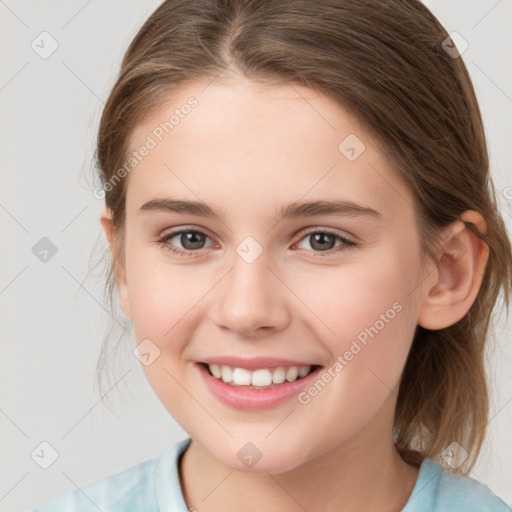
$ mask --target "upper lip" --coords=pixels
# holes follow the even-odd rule
[[[217,356],[213,357],[209,357],[198,362],[209,364],[227,365],[226,366],[242,368],[249,370],[253,370],[265,368],[286,367],[290,367],[295,366],[299,367],[306,366],[321,366],[317,364],[309,362],[304,362],[272,357],[241,358],[233,356]]]

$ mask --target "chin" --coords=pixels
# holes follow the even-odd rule
[[[257,440],[253,443],[249,441],[241,443],[235,441],[230,448],[219,452],[215,448],[209,453],[222,464],[235,471],[246,473],[263,474],[267,473],[274,474],[278,474],[290,471],[307,462],[307,458],[304,458],[305,453],[303,447],[299,444],[294,450],[294,445],[288,445],[286,451],[283,451],[282,442],[276,437],[276,446],[268,439],[263,447]]]

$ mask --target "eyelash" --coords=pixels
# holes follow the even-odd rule
[[[319,233],[332,236],[336,239],[342,241],[344,245],[333,248],[327,251],[313,251],[313,257],[327,257],[336,253],[348,250],[355,248],[358,244],[339,235],[334,232],[323,229],[316,229],[304,233],[300,239],[299,242],[308,236]],[[192,229],[180,229],[167,234],[157,240],[157,244],[162,246],[166,250],[175,255],[192,257],[194,253],[200,253],[202,249],[194,250],[196,251],[186,250],[170,246],[167,242],[176,236],[185,233],[197,233],[209,238],[206,234],[198,230]]]

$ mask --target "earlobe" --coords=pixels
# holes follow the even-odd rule
[[[472,223],[480,234],[485,234],[486,230],[485,221],[479,213],[468,210],[455,222],[448,227],[443,234],[444,242],[442,250],[437,259],[437,278],[435,282],[425,280],[426,284],[422,298],[418,320],[418,324],[427,329],[436,330],[444,328],[454,324],[464,317],[474,303],[481,285],[489,253],[488,245],[467,226]]]
[[[120,303],[123,313],[127,316],[131,318],[131,310],[127,284],[125,267],[124,262],[116,261],[115,264],[115,269],[114,276],[119,296]],[[114,260],[114,249],[116,241],[116,233],[113,225],[111,211],[104,207],[100,215],[100,221],[111,250],[111,255]]]

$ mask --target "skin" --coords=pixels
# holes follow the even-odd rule
[[[187,506],[202,511],[266,510],[271,511],[400,510],[407,502],[417,478],[419,469],[404,462],[392,444],[393,417],[400,378],[417,324],[434,330],[453,324],[466,314],[477,295],[487,258],[487,248],[459,220],[442,232],[448,254],[441,252],[426,271],[422,270],[412,194],[356,119],[338,105],[311,90],[297,86],[268,86],[239,77],[227,84],[196,84],[183,87],[169,102],[132,132],[131,149],[139,148],[154,129],[193,95],[199,103],[131,172],[127,178],[125,260],[118,262],[117,286],[124,313],[132,319],[137,343],[148,338],[160,349],[160,356],[143,368],[150,385],[168,411],[194,440],[180,461],[181,486]],[[294,399],[268,410],[243,411],[221,404],[204,385],[193,363],[208,356],[232,354],[248,357],[263,355],[310,361],[329,367],[364,329],[374,324],[396,301],[403,307],[307,406]],[[351,200],[380,211],[383,220],[362,216],[350,217],[321,215],[299,219],[279,219],[278,209],[294,200]],[[141,205],[157,196],[202,201],[221,210],[222,218],[203,218],[184,213],[138,212]],[[179,226],[198,230],[207,235],[202,249],[190,249],[179,235],[165,243],[196,252],[187,257],[170,254],[157,240]],[[344,243],[336,239],[326,256],[306,232],[321,227],[358,243],[357,247],[339,249]],[[337,148],[349,134],[355,134],[367,147],[355,161],[349,161]],[[252,236],[264,250],[254,262],[248,264],[235,250],[247,236]],[[249,440],[261,451],[262,458],[249,469],[236,456]],[[110,245],[115,237],[109,210],[104,210],[100,219]],[[468,210],[462,218],[485,230],[485,223],[479,214]]]

